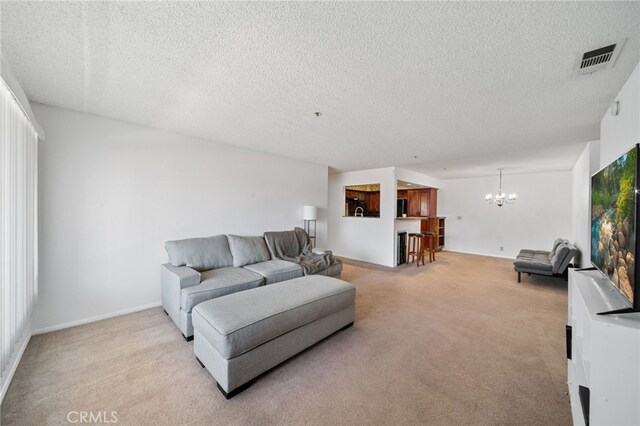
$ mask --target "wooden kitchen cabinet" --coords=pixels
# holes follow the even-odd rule
[[[346,206],[345,211],[345,216],[354,216],[357,207],[362,207],[364,216],[371,216],[378,217],[380,210],[380,191],[371,191],[345,190],[345,202]]]
[[[436,188],[432,188],[430,189],[429,200],[430,198],[429,204],[429,208],[430,212],[429,212],[428,216],[433,216],[433,217],[437,216],[437,193],[438,189]]]
[[[370,212],[379,213],[380,209],[380,192],[372,192],[368,194],[368,200],[367,204]]]
[[[421,216],[420,207],[420,203],[421,199],[420,192],[416,190],[407,190],[407,195],[408,200],[407,215],[410,217],[417,217]]]
[[[445,217],[431,217],[421,220],[421,232],[432,232],[435,234],[436,244],[436,250],[441,251],[445,244]]]
[[[366,184],[345,186],[345,216],[358,217],[380,217],[380,184]]]
[[[420,191],[420,215],[418,216],[422,216],[426,217],[430,216],[430,190],[422,190],[424,191]]]
[[[429,217],[437,215],[437,189],[433,188],[428,189],[410,190],[406,190],[408,201],[408,207],[407,212],[409,217]]]
[[[360,198],[360,193],[357,191],[350,190],[346,190],[345,193],[345,197],[348,198]]]
[[[443,217],[439,217],[438,220],[438,232],[437,237],[438,243],[438,249],[441,251],[445,244],[445,218]]]

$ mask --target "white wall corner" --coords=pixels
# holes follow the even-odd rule
[[[590,213],[590,189],[591,177],[597,170],[592,170],[599,165],[599,140],[588,142],[572,168],[571,172],[572,176],[572,234],[571,238],[579,252],[576,257],[579,267],[586,267],[590,265],[590,232],[591,234],[590,226],[591,222]]]

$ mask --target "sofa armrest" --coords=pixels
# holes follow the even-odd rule
[[[176,267],[169,263],[166,264],[162,265],[162,273],[161,278],[163,283],[170,284],[180,289],[193,286],[200,284],[201,274],[190,267],[184,266]]]
[[[181,325],[180,306],[182,289],[199,285],[201,277],[200,273],[189,267],[185,266],[176,267],[169,263],[161,265],[161,288],[162,304],[165,311],[184,333],[188,333],[189,329]]]

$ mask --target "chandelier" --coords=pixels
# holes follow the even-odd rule
[[[499,171],[499,189],[498,194],[494,195],[490,193],[485,196],[486,202],[490,204],[496,204],[499,208],[505,204],[511,204],[515,202],[517,197],[515,193],[512,193],[507,195],[502,192],[502,169],[498,169]]]

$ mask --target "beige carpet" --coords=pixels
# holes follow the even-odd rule
[[[566,392],[566,364],[564,344],[564,328],[566,317],[566,281],[556,279],[523,276],[523,284],[517,284],[510,260],[451,253],[438,253],[437,261],[424,267],[403,267],[396,270],[353,262],[346,263],[342,278],[357,286],[356,325],[327,339],[262,376],[252,387],[227,402],[216,388],[214,380],[194,359],[192,342],[187,344],[161,307],[32,338],[1,408],[1,425],[66,424],[69,411],[117,412],[118,424],[434,424],[571,424],[570,404]]]

